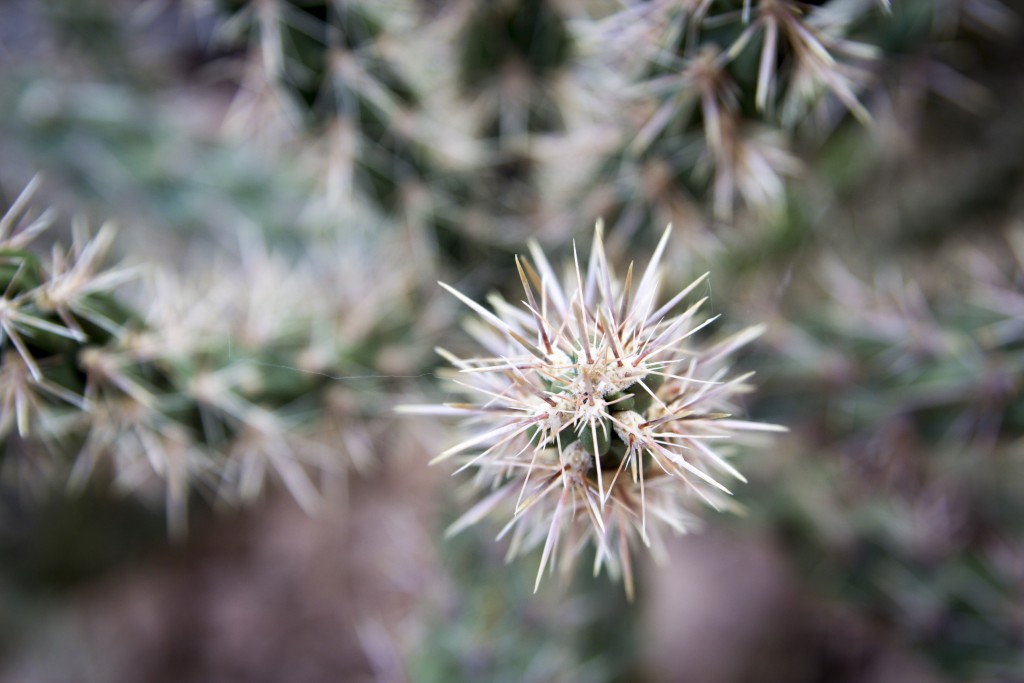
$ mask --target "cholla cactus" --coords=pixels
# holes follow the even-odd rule
[[[357,190],[374,205],[388,212],[402,209],[408,188],[432,173],[432,160],[415,122],[419,96],[395,64],[395,34],[402,23],[402,10],[390,2],[352,2],[348,0],[261,0],[252,3],[218,0],[215,4],[220,13],[218,36],[227,46],[246,48],[238,97],[228,118],[228,127],[278,142],[309,134],[304,151],[313,166],[324,170],[327,197],[335,207],[351,201]]]
[[[1020,233],[1012,230],[1003,235],[971,233],[963,243],[929,252],[926,259],[902,258],[900,266],[872,263],[870,278],[856,275],[837,259],[827,259],[824,279],[806,311],[789,307],[763,348],[775,347],[777,373],[758,395],[776,411],[788,401],[799,401],[793,468],[751,487],[750,502],[768,518],[778,517],[791,536],[783,542],[801,570],[857,587],[839,598],[886,624],[887,638],[913,644],[937,668],[956,680],[1020,677],[1020,613],[1024,548],[1020,502],[1013,486],[1020,481],[1024,352],[1022,346]],[[813,493],[825,480],[832,482],[828,496]],[[814,544],[818,549],[805,555],[796,550]]]
[[[530,245],[534,264],[516,259],[526,297],[524,310],[493,297],[493,313],[447,285],[442,285],[482,317],[468,328],[488,353],[483,358],[459,358],[445,351],[440,352],[461,372],[458,384],[474,402],[405,408],[410,412],[466,417],[473,435],[441,454],[438,459],[459,457],[463,469],[475,468],[477,485],[492,492],[451,527],[454,532],[478,520],[501,503],[514,503],[514,515],[500,535],[511,534],[510,558],[543,545],[537,584],[547,566],[568,568],[586,543],[596,546],[595,573],[604,568],[623,580],[628,594],[633,594],[630,548],[640,542],[660,554],[664,527],[683,534],[697,524],[692,504],[699,500],[717,509],[729,507],[727,488],[719,475],[744,480],[716,443],[756,430],[775,430],[779,427],[733,418],[735,396],[749,390],[748,375],[731,377],[722,363],[731,353],[757,336],[760,328],[748,328],[709,348],[694,347],[692,337],[716,319],[698,316],[704,298],[678,313],[677,308],[706,278],[705,274],[659,307],[660,261],[670,233],[666,230],[644,275],[634,282],[632,264],[622,283],[616,280],[605,256],[599,223],[587,268],[581,269],[577,255],[563,285],[537,244]]]
[[[73,373],[75,355],[86,343],[105,340],[118,331],[126,315],[102,297],[135,274],[131,268],[100,269],[113,236],[112,226],[106,225],[91,240],[82,225],[76,225],[74,244],[70,253],[55,246],[49,268],[28,248],[39,235],[51,226],[55,214],[48,210],[32,220],[27,219],[28,205],[39,184],[38,176],[27,185],[0,220],[0,352],[3,356],[0,366],[0,440],[15,426],[20,437],[28,437],[34,432],[36,423],[46,420],[53,400],[85,410],[89,399],[75,386],[75,378],[67,378],[69,371]]]
[[[384,410],[380,386],[387,378],[376,366],[403,372],[394,355],[415,363],[403,306],[410,295],[408,278],[396,276],[383,285],[364,292],[375,266],[389,262],[391,248],[376,240],[371,244],[351,234],[301,258],[286,259],[276,251],[247,239],[240,266],[222,258],[202,269],[196,257],[188,279],[154,269],[134,311],[109,292],[137,273],[135,268],[102,268],[114,234],[107,226],[90,239],[78,228],[70,253],[55,246],[49,266],[25,247],[52,223],[53,211],[29,221],[23,214],[38,181],[33,181],[0,221],[0,457],[5,465],[51,452],[56,478],[69,468],[71,488],[79,488],[93,478],[109,479],[117,489],[164,501],[170,533],[180,535],[186,527],[189,498],[197,490],[233,503],[248,501],[262,492],[269,480],[277,478],[305,510],[312,511],[320,501],[317,474],[328,483],[347,477],[349,466],[366,467],[375,457],[374,413]],[[23,442],[24,458],[2,457],[14,430]]]
[[[793,150],[793,131],[816,112],[825,116],[829,129],[840,119],[831,103],[837,101],[862,122],[871,118],[858,96],[873,80],[872,64],[880,53],[870,42],[849,38],[875,10],[871,3],[829,3],[815,8],[794,0],[763,0],[756,2],[656,0],[648,3],[622,3],[628,7],[592,25],[587,42],[604,75],[605,102],[618,100],[622,106],[612,107],[623,135],[620,149],[601,171],[597,187],[616,181],[622,164],[646,167],[663,163],[670,171],[671,185],[680,202],[708,196],[716,220],[731,220],[738,204],[764,216],[777,216],[786,196],[786,180],[802,169]],[[639,203],[654,211],[664,200],[654,187],[642,187],[640,198],[630,198],[630,206],[603,206],[605,213],[616,213],[616,222],[629,226]]]
[[[51,209],[29,221],[28,205],[39,184],[38,176],[27,185],[0,222],[0,262],[3,266],[3,293],[0,299],[0,446],[7,447],[7,438],[14,429],[31,457],[40,457],[40,441],[54,456],[71,454],[74,461],[72,481],[82,483],[101,461],[110,461],[113,478],[121,488],[139,489],[154,476],[165,483],[169,525],[173,531],[182,528],[184,504],[192,477],[205,468],[206,461],[180,425],[159,410],[161,400],[156,389],[168,377],[131,351],[131,329],[138,320],[110,292],[138,274],[136,267],[102,267],[115,235],[112,226],[106,224],[91,239],[81,223],[74,224],[74,239],[70,252],[55,244],[48,267],[29,248],[36,237],[51,226],[55,214]]]

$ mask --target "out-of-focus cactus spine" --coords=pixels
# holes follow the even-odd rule
[[[285,138],[296,133],[310,141],[308,156],[322,159],[328,196],[334,205],[351,200],[356,191],[389,214],[401,210],[406,184],[421,183],[433,165],[427,146],[400,121],[413,119],[419,96],[388,55],[394,48],[386,28],[387,13],[396,11],[385,3],[332,0],[260,0],[256,2],[219,2],[223,16],[219,34],[228,46],[241,46],[249,51],[243,56],[244,75],[231,124],[249,135],[266,136],[273,123],[265,117],[276,108],[285,121],[276,123]]]
[[[102,261],[114,238],[108,226],[90,240],[78,229],[70,255],[55,247],[52,264],[46,265],[26,247],[52,222],[52,211],[32,221],[20,220],[37,181],[33,181],[0,223],[0,276],[4,277],[0,316],[3,362],[0,368],[0,437],[16,432],[25,443],[18,457],[39,457],[45,447],[78,487],[92,476],[110,477],[119,488],[163,496],[172,533],[184,532],[189,495],[196,489],[237,503],[259,494],[269,474],[279,478],[304,509],[315,509],[319,493],[308,471],[341,478],[349,467],[369,465],[376,449],[370,436],[374,414],[384,410],[378,395],[383,366],[393,373],[409,369],[395,363],[396,352],[407,363],[415,363],[414,344],[399,300],[409,293],[407,280],[397,275],[369,291],[362,286],[373,277],[363,259],[372,252],[378,264],[393,258],[364,245],[336,243],[295,263],[269,250],[246,246],[241,269],[224,259],[186,277],[155,271],[136,314],[109,291],[136,273],[130,269],[102,270]]]
[[[621,78],[606,95],[620,115],[621,145],[595,178],[596,190],[634,176],[636,182],[613,193],[598,210],[633,232],[655,212],[675,203],[689,204],[707,197],[717,220],[730,219],[737,204],[771,218],[785,199],[786,178],[799,171],[791,133],[811,109],[829,102],[822,96],[832,96],[863,121],[869,117],[858,96],[872,75],[867,66],[878,53],[871,45],[846,37],[874,7],[869,3],[812,7],[790,0],[765,0],[761,2],[723,2],[707,1],[682,3],[662,1],[633,5],[596,23],[589,41],[595,60],[611,66]]]
[[[795,565],[819,577],[814,589],[859,611],[868,610],[896,639],[928,656],[936,667],[955,677],[1011,677],[1021,672],[1019,632],[1024,529],[1012,485],[1024,474],[1018,446],[1024,434],[1024,352],[1019,321],[1022,264],[1010,249],[993,257],[991,248],[942,249],[914,267],[881,269],[860,278],[834,258],[825,261],[817,303],[792,308],[772,325],[767,343],[775,346],[777,369],[763,390],[765,412],[792,414],[797,404],[802,416],[793,426],[800,437],[790,448],[803,453],[785,481],[766,484],[757,507],[775,520]],[[1019,228],[996,240],[1004,245],[1020,244]],[[941,264],[942,278],[932,277],[936,262]]]
[[[456,2],[462,16],[459,30],[458,79],[462,95],[474,110],[479,128],[476,132],[487,151],[480,168],[473,171],[484,175],[485,182],[476,182],[477,200],[498,217],[505,215],[529,220],[537,208],[535,141],[537,135],[564,131],[564,119],[558,95],[557,80],[567,69],[573,50],[573,38],[558,3],[547,0],[530,0],[519,2],[501,1],[488,3]]]
[[[28,218],[28,204],[40,181],[36,177],[21,193],[0,220],[0,351],[3,355],[2,415],[0,419],[0,436],[6,436],[14,427],[21,438],[30,437],[46,418],[45,406],[54,399],[83,410],[89,405],[77,366],[77,356],[87,345],[105,343],[128,321],[128,314],[105,295],[132,274],[124,269],[100,272],[100,264],[111,242],[113,229],[106,225],[91,241],[82,229],[76,231],[74,248],[69,254],[55,246],[50,267],[29,248],[37,237],[51,225],[55,213],[47,210],[33,220]]]
[[[592,82],[604,84],[603,97],[622,141],[614,153],[604,159],[593,179],[582,187],[586,210],[631,233],[647,222],[677,221],[709,204],[715,221],[732,221],[737,206],[753,212],[763,221],[779,219],[790,179],[801,174],[802,161],[813,157],[814,149],[851,118],[868,125],[872,117],[870,106],[902,94],[877,88],[916,87],[923,81],[935,92],[973,108],[985,104],[984,91],[945,63],[935,46],[941,41],[969,39],[974,33],[1004,35],[1017,19],[999,3],[914,1],[889,6],[869,0],[807,4],[793,0],[705,0],[682,2],[659,1],[635,3],[585,26],[584,52],[599,70]]]

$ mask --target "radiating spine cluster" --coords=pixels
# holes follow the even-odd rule
[[[725,507],[729,490],[716,478],[721,474],[743,479],[715,443],[754,430],[778,430],[775,426],[733,418],[733,397],[748,390],[747,375],[730,378],[722,361],[761,332],[757,327],[745,329],[714,346],[703,348],[692,343],[695,335],[716,319],[698,317],[704,298],[677,313],[683,301],[707,279],[703,275],[659,307],[660,263],[670,232],[665,232],[645,272],[635,281],[631,264],[622,283],[616,281],[605,254],[600,224],[586,269],[580,267],[578,254],[563,285],[537,244],[530,245],[534,264],[516,259],[525,295],[522,309],[493,297],[493,313],[447,285],[442,285],[481,316],[469,329],[486,350],[485,358],[462,358],[440,351],[460,372],[456,382],[474,402],[404,408],[408,412],[463,416],[473,435],[441,454],[438,459],[459,457],[463,469],[476,469],[476,484],[493,491],[452,526],[455,531],[481,518],[500,503],[514,502],[514,515],[500,535],[511,535],[510,557],[543,545],[538,582],[548,564],[569,567],[585,543],[596,545],[595,572],[605,567],[632,591],[630,546],[640,541],[660,552],[662,525],[683,533],[697,521],[689,508],[698,499],[716,508]]]

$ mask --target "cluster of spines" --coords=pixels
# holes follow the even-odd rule
[[[713,471],[744,479],[713,445],[716,440],[742,441],[743,433],[776,427],[732,418],[734,396],[748,390],[747,376],[728,377],[723,359],[761,333],[757,328],[747,329],[714,346],[697,346],[692,340],[715,318],[697,319],[703,299],[676,314],[674,309],[706,279],[702,276],[663,305],[657,305],[661,260],[669,235],[667,230],[645,272],[634,284],[632,265],[620,286],[610,269],[599,227],[585,272],[576,256],[563,288],[540,248],[532,245],[535,265],[516,259],[525,295],[524,310],[492,297],[493,313],[450,287],[445,287],[475,311],[485,324],[469,328],[490,356],[466,359],[442,352],[466,379],[458,382],[475,402],[411,408],[414,412],[465,416],[476,427],[470,437],[444,452],[439,458],[460,457],[463,469],[474,469],[476,485],[492,492],[452,527],[460,530],[502,503],[513,503],[513,517],[500,535],[511,534],[510,557],[543,545],[538,580],[557,554],[566,571],[589,542],[595,546],[595,573],[606,566],[633,593],[630,553],[637,541],[661,551],[661,525],[682,533],[697,521],[690,508],[695,500],[723,509],[728,489],[712,475]]]
[[[403,345],[407,329],[394,321],[395,303],[408,285],[399,277],[389,281],[393,286],[360,293],[357,280],[370,277],[358,262],[365,256],[338,249],[322,264],[313,257],[295,266],[271,250],[247,248],[242,269],[224,259],[185,279],[167,272],[147,271],[145,296],[134,296],[112,291],[140,274],[140,268],[103,268],[115,232],[108,224],[90,239],[79,225],[71,252],[54,247],[52,262],[46,265],[29,247],[54,220],[51,210],[32,220],[23,217],[38,180],[31,182],[0,222],[0,339],[3,355],[0,364],[0,438],[7,442],[6,462],[12,467],[43,458],[54,461],[76,489],[95,476],[111,479],[118,488],[163,497],[172,534],[184,532],[189,499],[195,491],[236,503],[259,495],[269,474],[279,479],[302,507],[312,512],[320,498],[310,470],[329,478],[343,477],[350,466],[366,465],[373,460],[373,414],[381,409],[377,355],[393,344]],[[337,396],[350,393],[349,382],[358,384],[359,400]],[[19,446],[10,449],[11,434],[18,436]]]

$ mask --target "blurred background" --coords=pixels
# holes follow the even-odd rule
[[[0,681],[676,681],[700,683],[1024,682],[1024,6],[1015,0],[161,0],[4,0],[0,17],[0,423]],[[734,490],[743,515],[707,514],[704,533],[675,539],[663,563],[641,554],[636,602],[605,577],[546,581],[532,594],[536,558],[506,565],[494,522],[445,540],[444,529],[470,504],[446,469],[426,462],[459,438],[451,425],[393,415],[396,403],[445,401],[435,346],[472,353],[459,306],[436,287],[441,279],[480,301],[490,291],[521,298],[513,257],[533,238],[558,260],[589,241],[600,217],[615,265],[644,264],[666,224],[673,223],[666,292],[710,269],[711,339],[754,323],[768,330],[736,363],[756,373],[745,413],[791,430],[734,459],[750,481]]]

